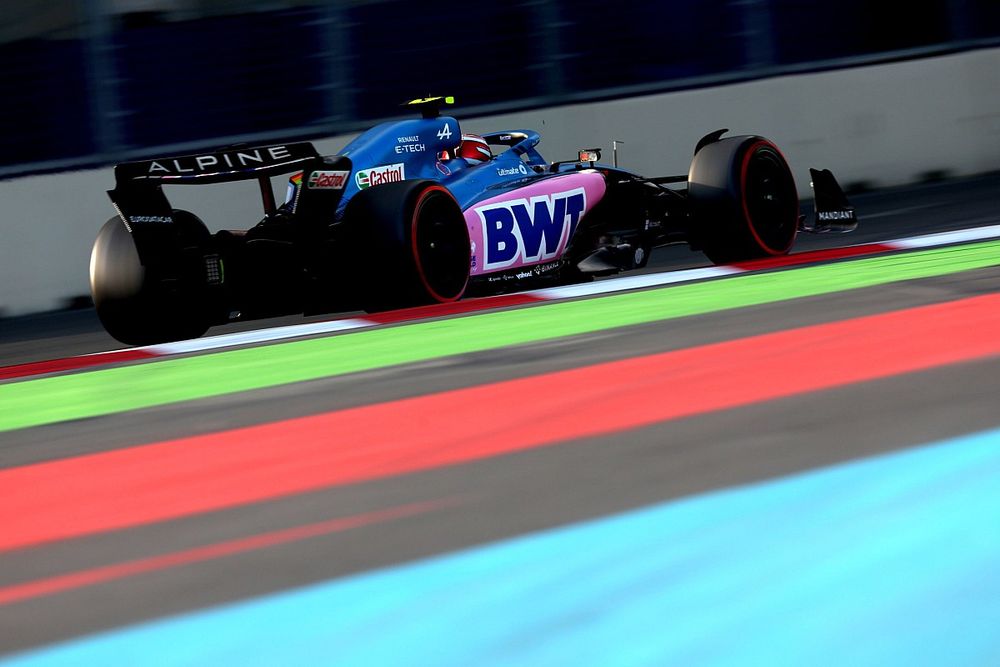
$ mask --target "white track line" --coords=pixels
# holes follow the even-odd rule
[[[145,351],[159,355],[181,354],[256,343],[270,342],[278,340],[370,327],[376,325],[372,321],[361,318],[350,318],[337,320],[285,326],[213,336],[202,338],[148,346],[141,348]]]
[[[153,355],[164,356],[205,351],[250,344],[263,343],[321,334],[333,333],[376,326],[381,323],[361,317],[279,327],[211,336],[203,338],[146,346],[138,348]],[[735,267],[715,266],[702,268],[625,277],[601,282],[530,291],[524,293],[540,300],[549,301],[693,281],[741,273],[745,270]]]
[[[899,249],[909,249],[922,248],[996,238],[1000,235],[1000,224],[969,229],[937,233],[888,241],[883,244]]]
[[[743,273],[745,269],[729,266],[713,266],[707,267],[660,273],[631,276],[604,281],[530,291],[525,293],[544,300],[554,300],[616,292],[719,277]]]

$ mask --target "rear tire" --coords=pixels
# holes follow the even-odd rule
[[[455,301],[462,297],[468,284],[471,258],[469,235],[461,209],[447,189],[431,181],[417,180],[386,184],[360,191],[348,204],[344,217],[344,250],[352,255],[346,261],[359,280],[357,287],[361,308],[369,312],[405,307]]]
[[[797,191],[792,174],[784,158],[776,146],[768,140],[757,136],[743,136],[724,139],[704,146],[695,156],[690,167],[688,192],[694,222],[693,239],[710,260],[717,264],[728,263],[788,254],[797,234],[799,207]]]
[[[92,249],[90,265],[91,291],[98,317],[108,333],[121,342],[130,345],[145,345],[199,337],[207,331],[209,323],[204,293],[204,279],[198,272],[204,268],[197,265],[197,249],[203,247],[210,235],[201,220],[187,211],[175,210],[174,222],[181,237],[181,255],[176,258],[179,278],[161,280],[153,275],[142,263],[133,237],[119,216],[108,220],[100,231]]]

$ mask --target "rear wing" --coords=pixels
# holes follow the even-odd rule
[[[132,208],[136,199],[144,200],[143,208],[158,208],[160,216],[170,207],[160,189],[161,184],[210,184],[255,179],[259,181],[265,214],[272,214],[276,208],[270,177],[303,169],[311,161],[317,161],[321,158],[312,143],[302,142],[282,145],[234,147],[219,152],[188,155],[119,164],[115,168],[116,188],[108,193],[118,209]]]
[[[119,164],[115,168],[116,186],[108,194],[127,229],[134,236],[142,264],[148,265],[178,242],[178,233],[174,228],[173,209],[162,189],[162,185],[194,185],[253,180],[259,181],[265,216],[273,215],[277,210],[270,177],[302,170],[304,178],[292,206],[302,220],[319,228],[331,220],[352,172],[351,160],[341,156],[321,157],[310,142],[266,146],[232,147],[219,152],[188,155]]]
[[[124,163],[115,167],[116,182],[119,187],[129,184],[203,184],[238,181],[272,176],[298,170],[302,164],[319,156],[313,145],[307,142],[289,144],[249,147],[236,147],[219,152],[164,158],[154,160]]]
[[[119,164],[115,168],[116,188],[107,192],[127,225],[133,217],[169,216],[170,206],[161,189],[161,185],[198,185],[249,180],[259,180],[265,215],[273,214],[277,208],[269,177],[327,165],[330,160],[322,158],[311,143],[301,142],[282,145],[234,147],[219,152],[187,155]],[[345,158],[338,158],[339,169],[350,171],[350,162]]]

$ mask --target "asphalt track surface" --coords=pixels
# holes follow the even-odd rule
[[[800,664],[838,656],[859,663],[997,664],[1000,639],[980,626],[999,623],[1000,457],[964,460],[964,451],[997,451],[1000,413],[1000,247],[981,243],[890,255],[914,264],[975,255],[975,263],[864,287],[663,319],[404,363],[180,401],[151,400],[147,407],[0,429],[0,656],[29,664],[188,663],[507,664],[691,664],[756,662]],[[1000,176],[991,176],[855,196],[863,227],[850,236],[801,236],[797,252],[1000,224]],[[0,364],[8,366],[119,348],[85,311],[0,320]],[[734,566],[766,553],[777,562],[804,544],[839,554],[830,567],[851,575],[808,577],[817,555],[782,572],[754,570],[751,589],[734,586]],[[681,247],[657,250],[647,273],[706,266],[702,257]],[[722,592],[704,609],[677,594],[693,581]],[[207,373],[230,371],[221,352],[186,356]],[[422,323],[432,335],[471,323],[471,313]],[[851,532],[873,515],[895,517],[869,534]],[[794,280],[812,268],[791,267],[756,273]],[[938,532],[917,539],[907,520],[935,525]],[[406,323],[379,329],[386,341],[411,331]],[[153,379],[167,360],[132,364]],[[49,377],[0,382],[9,393]],[[140,392],[145,385],[111,384],[101,391]],[[698,289],[725,290],[736,278],[719,278]],[[868,620],[859,611],[881,605],[886,613]],[[912,497],[892,495],[915,479]],[[887,584],[893,570],[906,571],[905,581]],[[743,609],[747,600],[764,600],[773,606]],[[248,322],[211,333],[261,327]],[[933,477],[950,469],[951,487]],[[601,296],[582,300],[598,312]]]

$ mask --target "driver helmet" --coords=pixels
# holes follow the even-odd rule
[[[455,151],[455,156],[466,159],[469,163],[476,164],[483,163],[491,159],[493,155],[489,145],[482,136],[471,134],[463,134],[461,138],[461,142]]]

